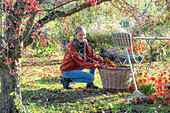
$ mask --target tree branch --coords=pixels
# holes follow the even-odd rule
[[[56,19],[56,18],[61,17],[66,17],[71,15],[75,13],[85,9],[92,6],[91,2],[86,2],[88,3],[84,3],[77,8],[74,8],[67,11],[57,11],[49,13],[49,14],[37,22],[39,25],[39,27],[35,27],[35,25],[32,30],[29,34],[29,35],[25,41],[24,42],[24,48],[28,46],[29,44],[27,41],[32,38],[29,37],[31,37],[33,32],[37,30],[39,28],[44,26],[42,25],[44,25],[49,22]],[[97,4],[95,5],[98,5],[102,3],[103,2],[110,1],[112,0],[97,0]]]
[[[55,18],[62,17],[66,17],[71,15],[75,13],[85,9],[92,6],[90,2],[86,3],[85,3],[81,5],[77,8],[75,8],[65,11],[59,11],[51,12],[51,13],[40,20],[38,22],[40,25],[41,28],[42,26],[50,21],[54,20]],[[96,0],[98,1],[97,4],[98,5],[102,3],[103,2],[110,1],[112,0]]]
[[[79,1],[77,0],[73,0],[66,2],[59,5],[51,9],[43,10],[46,11],[53,11],[54,10],[67,4],[74,1]]]
[[[34,12],[33,11],[32,16],[34,16],[27,21],[30,22],[26,27],[23,34],[23,40],[22,38],[21,42],[26,39],[29,35],[31,31],[32,27],[34,23],[35,15],[36,17],[36,12]]]

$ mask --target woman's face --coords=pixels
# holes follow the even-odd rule
[[[80,44],[81,43],[84,42],[86,37],[86,32],[84,31],[80,31],[75,35],[76,37],[76,38]]]

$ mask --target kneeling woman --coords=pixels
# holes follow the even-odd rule
[[[93,50],[91,49],[86,40],[86,31],[83,26],[78,26],[74,31],[74,35],[73,33],[74,38],[69,44],[67,47],[67,48],[62,64],[60,68],[63,77],[61,80],[62,85],[63,83],[63,88],[66,89],[72,89],[69,85],[70,82],[82,82],[87,83],[86,88],[90,88],[97,89],[98,87],[93,84],[95,71],[99,66],[100,65],[98,64],[103,62],[103,58],[94,54]],[[89,73],[82,71],[84,69],[90,69]]]

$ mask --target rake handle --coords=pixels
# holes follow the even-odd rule
[[[134,82],[135,90],[137,90],[137,87],[134,75],[131,62],[128,52],[127,48],[126,47],[126,51],[129,63],[131,71],[133,82]]]

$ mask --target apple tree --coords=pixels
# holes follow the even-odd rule
[[[97,0],[93,1],[89,0],[82,1],[76,0],[1,0],[0,3],[0,12],[1,16],[0,29],[1,32],[0,37],[0,69],[1,83],[2,99],[1,110],[0,110],[2,113],[6,113],[21,112],[20,108],[16,107],[15,103],[18,103],[17,107],[22,105],[22,97],[20,87],[19,71],[18,70],[19,62],[19,58],[21,58],[22,51],[33,42],[35,36],[37,31],[40,31],[38,35],[43,35],[41,32],[40,28],[44,26],[47,23],[61,17],[66,17],[71,15],[82,10],[92,6],[102,4],[100,3],[105,2],[109,0]],[[62,8],[67,5],[71,6],[68,8],[70,9],[66,8],[68,9]]]

